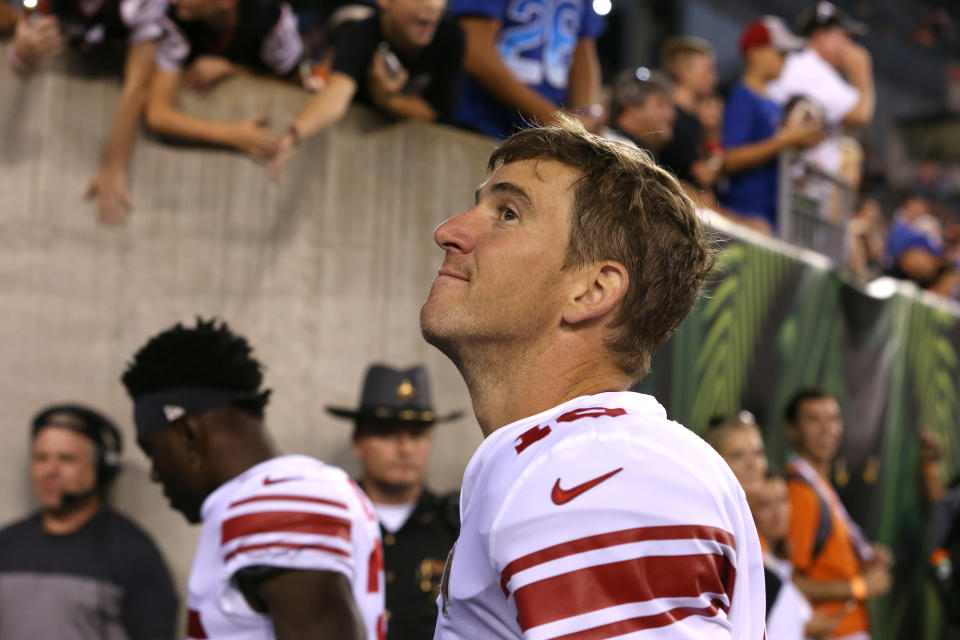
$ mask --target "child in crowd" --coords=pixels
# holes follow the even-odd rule
[[[81,0],[74,2],[67,0],[51,0],[40,3],[36,13],[23,13],[17,18],[14,37],[7,49],[7,60],[11,67],[24,77],[32,73],[41,61],[57,54],[68,44],[74,49],[84,53],[115,47],[126,47],[123,86],[115,112],[112,132],[98,169],[89,183],[86,196],[96,198],[99,218],[104,223],[118,223],[123,221],[132,207],[126,175],[127,164],[134,145],[149,87],[157,41],[162,32],[161,20],[167,8],[167,0]]]
[[[326,86],[316,94],[290,123],[279,143],[279,152],[273,167],[275,177],[290,159],[298,143],[341,119],[354,99],[374,107],[390,117],[432,121],[449,119],[456,104],[458,81],[464,53],[464,35],[457,23],[442,19],[446,0],[378,0],[378,11],[369,18],[344,24],[338,30],[336,55]]]
[[[175,105],[185,64],[197,60],[201,65],[193,70],[195,84],[206,86],[232,73],[236,64],[282,77],[296,71],[303,49],[295,17],[289,5],[279,0],[176,0],[164,20],[165,33],[157,51],[157,69],[151,89],[147,110],[147,126],[159,134],[188,141],[232,147],[242,151],[259,161],[269,160],[275,155],[280,137],[265,127],[264,118],[251,117],[235,122],[211,121],[186,114]],[[216,58],[196,59],[205,54],[214,54]]]
[[[819,142],[823,136],[820,122],[808,121],[783,125],[783,110],[765,94],[767,85],[781,74],[785,61],[785,54],[802,46],[802,41],[791,33],[781,19],[774,16],[764,16],[747,25],[741,36],[740,49],[746,61],[746,69],[740,81],[731,91],[726,108],[723,126],[723,170],[729,176],[720,195],[720,203],[728,210],[735,221],[768,235],[775,229],[778,198],[778,154],[785,149],[808,146]]]

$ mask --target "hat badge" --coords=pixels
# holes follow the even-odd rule
[[[403,379],[400,384],[396,389],[396,393],[397,397],[403,400],[411,398],[415,392],[414,385],[410,379]]]

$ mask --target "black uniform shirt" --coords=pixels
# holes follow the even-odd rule
[[[459,534],[459,493],[438,496],[425,489],[413,512],[400,529],[391,534],[381,526],[384,551],[388,640],[432,640],[437,618],[436,600],[446,558]]]

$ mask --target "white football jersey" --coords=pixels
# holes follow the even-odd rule
[[[449,557],[438,603],[440,611],[434,640],[554,639],[573,640],[628,639],[762,640],[764,636],[764,579],[760,543],[741,487],[724,461],[698,435],[667,419],[665,410],[652,397],[629,392],[614,392],[582,397],[497,430],[480,445],[465,471],[461,497],[461,534]]]
[[[203,503],[201,513],[203,524],[188,584],[188,640],[271,640],[275,637],[270,616],[253,610],[231,579],[239,570],[249,567],[274,567],[287,569],[332,571],[344,574],[351,583],[357,608],[362,616],[368,640],[385,640],[385,599],[382,549],[378,523],[369,500],[344,471],[306,456],[293,455],[274,458],[253,467],[215,490]]]

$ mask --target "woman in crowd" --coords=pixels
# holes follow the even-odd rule
[[[786,557],[786,539],[790,517],[790,509],[786,481],[782,475],[770,473],[761,431],[750,412],[742,411],[737,414],[712,421],[704,437],[726,461],[746,492],[763,551],[767,601],[767,639],[772,640],[798,640],[828,637],[846,610],[838,617],[826,618],[813,613],[811,606],[792,582],[792,567]]]

